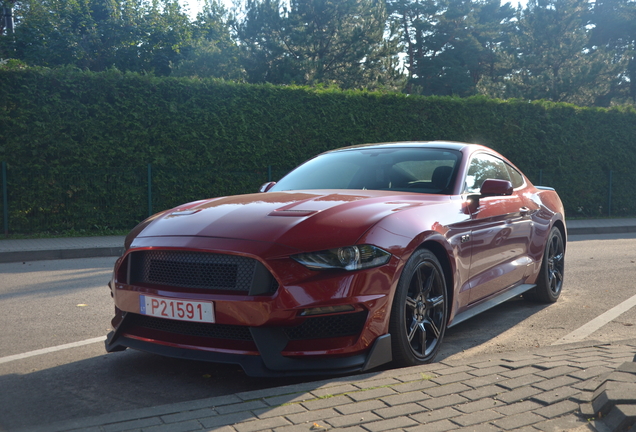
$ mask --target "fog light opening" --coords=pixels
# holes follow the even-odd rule
[[[301,316],[308,316],[330,314],[334,313],[347,312],[354,311],[355,310],[354,306],[350,305],[340,305],[336,306],[331,306],[312,308],[306,309],[302,311]]]

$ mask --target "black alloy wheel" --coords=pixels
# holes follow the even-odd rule
[[[544,255],[537,281],[536,287],[525,295],[529,299],[545,303],[555,303],[561,294],[564,279],[565,245],[562,234],[558,228],[553,227],[550,232],[545,247]]]
[[[399,366],[409,366],[427,363],[433,360],[439,349],[446,329],[448,312],[447,288],[441,265],[435,255],[427,249],[422,249],[415,252],[406,264],[397,288],[393,303],[390,324],[390,332],[392,336],[393,360]]]

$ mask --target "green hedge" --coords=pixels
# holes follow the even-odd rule
[[[315,154],[336,147],[369,142],[440,139],[480,143],[498,150],[520,167],[534,182],[557,187],[569,215],[608,215],[610,176],[612,172],[611,215],[636,215],[636,207],[630,187],[635,181],[636,111],[627,109],[592,109],[545,102],[501,101],[477,97],[468,99],[412,96],[319,88],[260,86],[185,78],[162,78],[111,71],[96,73],[65,69],[0,69],[0,161],[7,162],[9,218],[11,232],[56,231],[98,227],[129,228],[148,213],[147,165],[153,164],[153,211],[186,201],[221,194],[250,192],[268,178],[268,167],[276,176]]]

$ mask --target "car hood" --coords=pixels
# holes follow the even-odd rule
[[[311,191],[272,192],[225,197],[196,202],[167,211],[155,218],[138,234],[137,238],[163,236],[216,237],[278,243],[301,251],[318,250],[353,244],[372,226],[389,215],[417,206],[438,204],[449,197],[430,195],[381,191],[351,190],[327,191]]]

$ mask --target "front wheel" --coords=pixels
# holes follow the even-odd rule
[[[545,303],[555,303],[561,294],[564,276],[564,266],[565,246],[561,232],[558,228],[553,227],[549,233],[545,248],[543,259],[535,288],[524,295],[528,299]]]
[[[420,249],[414,253],[408,261],[400,278],[393,301],[390,322],[390,332],[392,336],[392,352],[394,363],[398,366],[412,366],[431,362],[439,350],[446,328],[448,316],[448,299],[446,283],[441,265],[435,255],[427,249]]]

